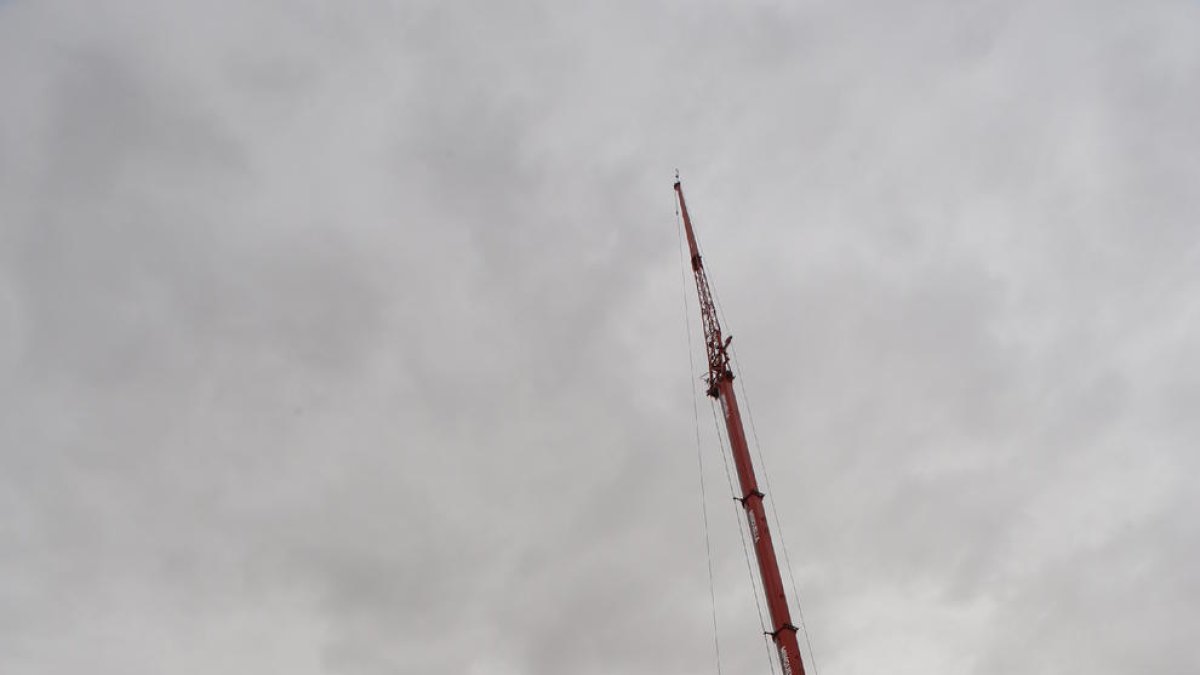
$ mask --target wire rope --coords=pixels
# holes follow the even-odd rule
[[[791,585],[801,629],[804,635],[810,661],[814,675],[819,675],[816,659],[803,610],[803,605],[795,578],[785,536],[783,530],[782,522],[778,514],[776,503],[770,481],[770,475],[760,441],[757,432],[751,405],[745,385],[744,373],[737,358],[736,349],[730,349],[735,368],[738,374],[739,384],[750,424],[756,450],[762,470],[764,481],[770,500],[772,510]]]
[[[738,376],[739,384],[750,425],[767,493],[770,497],[771,509],[787,569],[801,629],[803,631],[809,655],[809,661],[812,665],[813,675],[819,675],[815,655],[803,610],[803,606],[795,579],[781,519],[779,517],[773,491],[770,480],[770,476],[757,432],[752,410],[745,385],[743,372],[737,357],[736,347],[729,345],[734,368]],[[721,323],[727,328],[730,326],[720,301],[717,286],[710,281],[709,287],[713,297],[713,302]],[[732,480],[729,476],[728,463],[726,459],[726,470],[732,492]],[[702,248],[697,240],[697,247],[703,255]],[[743,534],[743,549],[747,546]],[[760,625],[763,621],[760,607]],[[741,525],[739,517],[739,532],[741,535]],[[726,457],[722,449],[722,458]],[[755,598],[758,605],[757,591]],[[772,669],[773,673],[773,660],[771,660]],[[747,552],[747,566],[749,561]]]
[[[686,267],[683,251],[683,239],[678,202],[675,207],[677,230],[679,241],[682,304],[685,331],[688,344],[688,376],[689,388],[692,393],[692,400],[700,492],[701,510],[703,519],[713,630],[713,640],[717,675],[722,675],[718,620],[709,522],[702,447],[698,409],[698,403],[695,385],[692,381],[695,371],[691,325],[687,309]]]
[[[750,558],[745,529],[748,525],[743,525],[743,520],[747,515],[743,508],[739,509],[738,505],[743,501],[738,497],[730,469],[728,455],[724,441],[721,435],[720,422],[717,415],[715,402],[710,401],[710,406],[723,461],[726,476],[730,491],[740,538],[742,545],[747,571],[765,645],[769,670],[774,675],[774,658],[771,652],[770,641],[766,639],[769,634],[764,616],[758,589],[762,587],[760,578],[756,576]]]

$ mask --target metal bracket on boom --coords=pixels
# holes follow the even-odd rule
[[[774,638],[778,635],[778,633],[785,630],[793,633],[797,633],[799,629],[795,626],[789,623],[782,626],[779,630],[772,632],[764,632],[764,634]]]
[[[745,500],[755,496],[759,497],[760,499],[764,499],[766,495],[760,491],[756,489],[748,493],[743,497],[733,497],[734,500],[740,503],[745,504]]]

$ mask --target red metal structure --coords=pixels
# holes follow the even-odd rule
[[[699,298],[708,361],[707,394],[720,402],[741,492],[739,500],[745,511],[757,560],[771,623],[771,636],[777,648],[784,675],[804,675],[805,671],[798,646],[797,629],[791,622],[786,596],[763,504],[764,494],[759,490],[733,385],[733,376],[728,349],[732,338],[723,335],[680,183],[677,179],[674,185],[683,219]]]

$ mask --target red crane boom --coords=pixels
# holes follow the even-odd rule
[[[792,623],[777,559],[763,504],[764,494],[759,490],[733,385],[733,376],[728,349],[732,338],[723,336],[680,183],[678,179],[674,184],[688,241],[692,267],[698,292],[708,360],[707,394],[720,402],[742,496],[738,500],[744,507],[758,564],[771,623],[771,636],[777,648],[784,675],[804,675],[805,671],[798,646],[797,629]]]

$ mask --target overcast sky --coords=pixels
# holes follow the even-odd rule
[[[722,673],[770,672],[702,374],[696,302],[681,262],[671,183],[678,166],[737,355],[805,615],[820,675],[1194,674],[1200,671],[1200,229],[1200,7],[1194,1],[830,2],[202,2],[7,0],[0,3],[0,671],[7,674],[688,675],[717,672],[693,399],[697,401]]]

